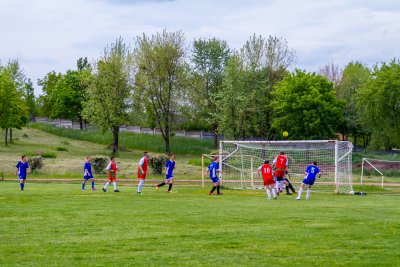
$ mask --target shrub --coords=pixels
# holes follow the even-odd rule
[[[62,140],[60,143],[64,145],[70,145],[70,143],[66,140]]]
[[[59,151],[68,151],[68,149],[64,147],[57,147],[56,150]]]
[[[163,169],[168,159],[168,156],[164,154],[158,155],[160,154],[155,154],[157,155],[150,155],[149,158],[149,165],[152,170],[152,173],[158,175],[162,175]]]
[[[105,170],[109,161],[109,158],[105,156],[93,156],[92,159],[92,165],[95,173],[102,174],[100,173],[105,173]]]
[[[26,133],[23,133],[22,137],[26,138],[30,138],[29,137]]]
[[[28,158],[28,163],[32,171],[40,170],[43,166],[43,158],[40,156],[34,156],[36,157],[32,157]]]
[[[41,154],[41,157],[46,158],[57,158],[57,157],[56,153],[52,152],[45,152]]]

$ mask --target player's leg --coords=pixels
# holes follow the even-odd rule
[[[209,195],[213,195],[215,190],[219,184],[219,182],[218,178],[211,178],[213,182],[213,186],[210,192],[209,191]]]
[[[274,184],[272,184],[268,185],[272,188],[272,193],[275,200],[277,199],[277,192],[275,187]]]
[[[312,185],[308,185],[308,187],[306,193],[306,200],[309,200],[310,196],[311,189]]]
[[[286,179],[287,182],[289,187],[293,193],[296,193],[295,189],[291,183],[290,180]]]
[[[84,177],[82,184],[82,191],[85,191],[86,177]]]
[[[221,193],[220,190],[220,181],[218,181],[217,186],[217,194],[219,195],[223,195],[222,191]]]
[[[289,184],[287,180],[285,178],[283,181],[285,185],[285,190],[286,188],[287,195],[292,195],[289,191]]]
[[[265,184],[265,187],[267,195],[267,199],[270,200],[271,198],[271,194],[270,189],[268,184]]]
[[[137,192],[139,195],[141,193],[145,180],[146,179],[139,178],[139,182]]]
[[[102,189],[104,193],[105,191],[106,193],[106,189],[109,185],[111,181],[110,178],[106,183]]]
[[[91,182],[92,190],[96,190],[95,185],[94,178],[91,178]]]
[[[168,192],[172,192],[171,191],[173,184],[174,180],[175,179],[171,178],[169,179],[168,180],[168,185],[169,183]]]
[[[121,192],[117,189],[117,185],[116,180],[114,177],[113,182],[114,192]]]
[[[20,190],[23,191],[24,189],[24,187],[25,179],[24,179],[20,177]]]
[[[296,199],[296,200],[300,200],[303,190],[304,184],[305,186],[304,182],[304,180],[299,189],[298,196]]]

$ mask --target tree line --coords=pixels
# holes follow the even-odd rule
[[[145,34],[135,37],[132,43],[125,42],[121,37],[105,48],[97,60],[90,63],[86,57],[78,59],[76,69],[62,73],[50,72],[37,82],[44,93],[35,99],[31,81],[26,78],[15,60],[0,68],[0,82],[1,128],[8,129],[21,127],[33,116],[79,120],[82,130],[86,121],[97,125],[102,132],[111,131],[113,135],[113,153],[118,150],[119,126],[126,124],[160,128],[165,142],[165,152],[170,154],[170,139],[174,129],[205,130],[224,135],[226,139],[264,138],[269,140],[284,139],[336,139],[338,134],[361,146],[388,149],[400,146],[400,62],[396,59],[369,67],[360,62],[350,62],[342,69],[331,63],[321,67],[317,73],[295,69],[296,55],[285,39],[272,36],[267,37],[252,35],[239,50],[231,49],[226,41],[217,38],[193,40],[189,45],[182,31],[170,32],[165,30],[151,35]],[[288,137],[281,136],[284,131],[290,132]]]

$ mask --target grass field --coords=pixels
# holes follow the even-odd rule
[[[0,252],[0,266],[204,266],[399,266],[400,226],[399,196],[390,195],[342,196],[327,194],[312,194],[310,201],[296,201],[293,196],[280,196],[277,201],[267,201],[262,191],[244,191],[226,190],[224,196],[208,196],[207,191],[196,187],[175,187],[175,194],[167,194],[164,189],[156,193],[153,188],[145,187],[143,196],[137,196],[132,187],[121,187],[121,193],[94,191],[80,192],[80,184],[32,183],[28,180],[25,192],[19,191],[18,182],[0,182]]]

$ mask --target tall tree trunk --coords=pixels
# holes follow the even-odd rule
[[[5,146],[9,145],[8,144],[8,128],[5,128]]]
[[[112,152],[113,156],[115,156],[117,151],[118,151],[119,135],[119,127],[112,127],[113,139]]]
[[[12,142],[12,128],[10,128],[9,137],[10,145]]]
[[[355,134],[353,134],[354,138],[354,144],[353,149],[355,150],[357,146],[357,135]]]
[[[170,147],[170,133],[169,128],[170,127],[166,126],[165,131],[165,140],[166,154],[169,155],[170,155],[171,152]]]
[[[82,132],[83,128],[83,121],[82,117],[79,117],[80,129]]]
[[[213,140],[214,144],[214,149],[217,149],[218,147],[218,139],[217,130],[217,126],[215,125],[213,125],[213,130],[212,130],[214,134]]]

